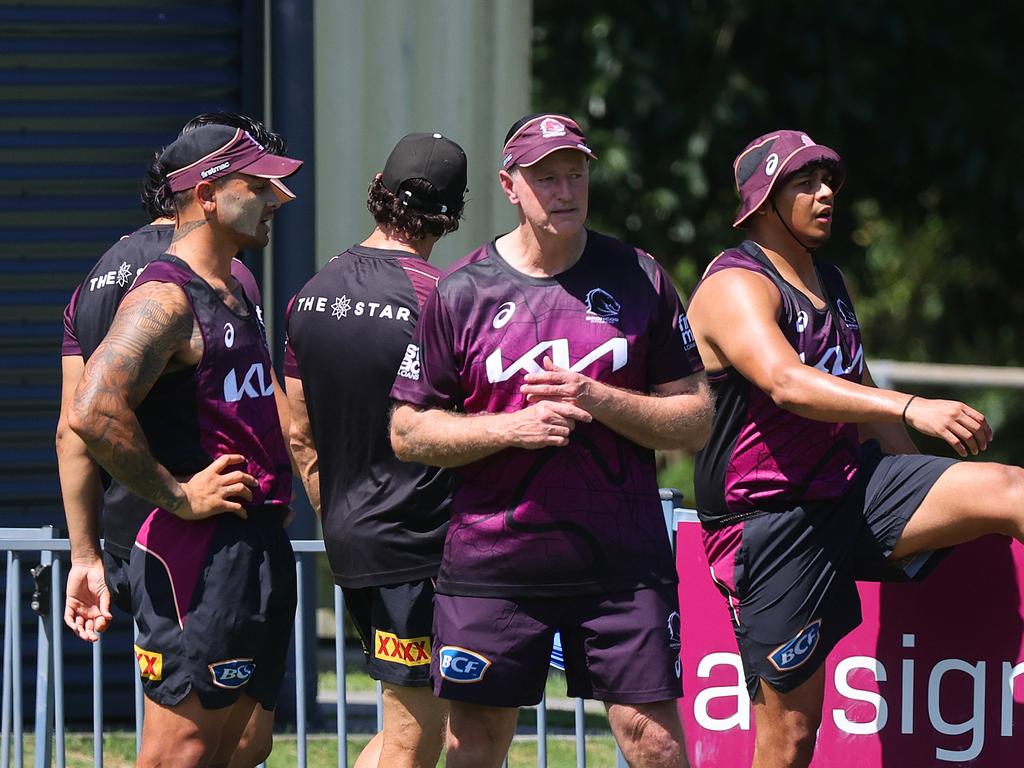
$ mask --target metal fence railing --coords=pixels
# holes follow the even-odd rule
[[[55,528],[48,526],[41,528],[0,528],[0,550],[6,554],[6,587],[3,628],[3,670],[0,768],[23,768],[25,747],[23,690],[22,617],[21,579],[27,564],[37,586],[33,599],[36,614],[36,646],[34,722],[34,767],[65,766],[65,663],[63,645],[64,571],[60,554],[71,551],[68,539],[58,537]],[[297,767],[306,768],[309,733],[305,673],[308,664],[315,663],[302,618],[311,607],[306,605],[304,591],[300,588],[294,628]],[[348,715],[347,710],[344,617],[344,600],[341,588],[334,587],[335,670],[337,678],[336,731],[338,742],[338,766],[347,768]],[[103,638],[91,648],[93,761],[96,768],[102,768],[104,740],[104,687]],[[697,520],[694,511],[681,508],[679,494],[663,489],[662,501],[667,529],[673,542],[675,529],[680,522]],[[312,557],[324,554],[324,542],[317,540],[292,541],[296,556],[296,574],[299,585]],[[584,700],[574,700],[576,765],[580,768],[587,766]],[[548,718],[545,698],[536,708],[538,767],[547,766]],[[133,663],[136,752],[141,744],[143,701],[141,680]],[[379,683],[377,689],[377,730],[382,727],[382,705]],[[617,751],[617,766],[626,766],[623,756]]]

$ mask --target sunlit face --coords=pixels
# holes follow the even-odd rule
[[[556,151],[531,166],[516,168],[512,174],[502,171],[500,175],[503,188],[510,202],[520,206],[523,216],[534,228],[559,236],[571,236],[577,234],[584,227],[588,210],[588,161],[582,152],[569,148]]]
[[[281,203],[270,180],[240,173],[229,177],[219,186],[216,194],[218,217],[220,223],[232,231],[237,239],[239,250],[252,247],[261,248],[269,243],[269,223]]]
[[[775,193],[774,203],[780,215],[799,240],[813,246],[821,245],[828,240],[831,234],[834,196],[832,171],[819,165],[811,165],[799,170],[787,179]]]

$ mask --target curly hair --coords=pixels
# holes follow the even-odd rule
[[[464,211],[464,204],[456,210],[436,214],[422,212],[403,203],[396,195],[386,188],[380,178],[376,178],[369,184],[367,207],[377,224],[394,230],[399,234],[409,240],[416,241],[428,236],[441,237],[457,230]],[[403,187],[408,189],[414,193],[429,194],[432,190],[428,182],[417,179],[413,179],[404,183]]]
[[[198,127],[206,125],[222,125],[243,129],[272,154],[283,155],[287,147],[285,140],[278,134],[270,131],[259,121],[245,115],[227,112],[211,112],[198,115],[187,122],[180,131],[179,137]],[[166,188],[166,170],[160,162],[163,149],[154,153],[149,164],[140,194],[141,204],[152,219],[175,216],[175,196]],[[185,202],[179,198],[178,203]]]

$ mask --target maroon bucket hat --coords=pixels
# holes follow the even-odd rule
[[[838,192],[845,180],[845,172],[840,155],[831,148],[817,144],[804,132],[790,130],[779,130],[761,136],[754,140],[738,155],[733,164],[736,187],[742,201],[733,227],[740,227],[770,196],[777,181],[785,178],[810,163],[827,160],[836,164],[833,180],[833,190]]]
[[[573,120],[563,115],[553,114],[543,114],[530,119],[518,128],[505,144],[502,150],[501,169],[506,170],[514,165],[529,167],[555,151],[566,148],[579,150],[592,159],[597,159],[590,147],[578,124]]]
[[[290,200],[296,196],[279,180],[296,172],[302,165],[302,161],[272,154],[244,130],[230,126],[210,124],[195,128],[181,136],[165,148],[161,155],[161,162],[168,168],[167,179],[170,190],[176,192],[192,188],[202,181],[214,180],[237,172],[269,179]]]

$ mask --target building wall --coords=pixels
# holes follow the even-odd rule
[[[531,34],[531,2],[513,0],[315,0],[317,265],[366,236],[374,224],[365,207],[367,186],[398,139],[413,131],[437,131],[460,143],[469,159],[469,195],[461,230],[442,241],[435,252],[434,263],[446,265],[489,238],[516,225],[515,211],[503,198],[496,178],[501,143],[508,126],[529,109],[529,54]]]

